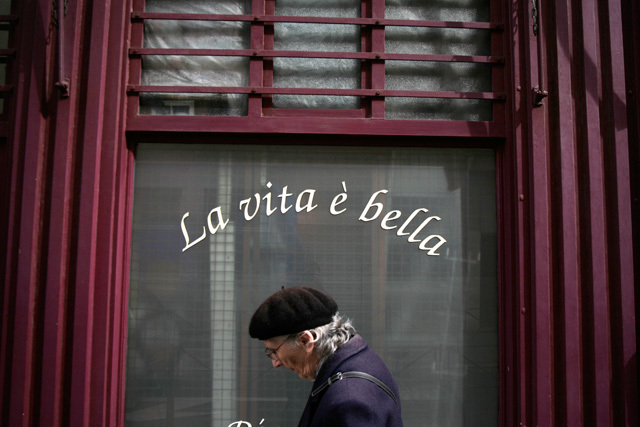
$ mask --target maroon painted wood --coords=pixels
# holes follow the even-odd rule
[[[0,136],[7,138],[1,152],[10,155],[7,190],[0,189],[8,211],[0,220],[7,241],[3,256],[2,325],[0,331],[0,424],[9,426],[52,425],[104,426],[123,425],[126,351],[126,324],[134,147],[136,142],[149,139],[207,141],[212,134],[234,135],[273,144],[281,134],[298,135],[308,143],[322,143],[328,134],[357,138],[359,144],[405,143],[496,147],[499,232],[500,425],[638,425],[637,316],[638,240],[638,196],[640,55],[634,17],[639,5],[615,0],[538,2],[540,34],[532,34],[531,0],[507,0],[492,8],[490,23],[467,24],[424,21],[418,25],[492,29],[492,55],[505,61],[493,67],[493,93],[470,95],[494,100],[494,122],[383,120],[385,97],[404,93],[385,91],[383,60],[370,54],[384,51],[384,26],[406,23],[385,20],[382,0],[362,0],[363,45],[371,66],[362,68],[363,89],[352,94],[366,96],[362,110],[330,111],[274,110],[269,107],[273,78],[268,59],[252,59],[249,80],[249,117],[175,117],[138,115],[137,93],[148,89],[140,86],[141,58],[129,50],[142,48],[143,19],[186,18],[130,13],[144,10],[144,0],[70,2],[65,24],[65,68],[71,72],[70,98],[60,99],[55,88],[55,43],[43,43],[50,35],[50,0],[16,1],[17,39],[11,109]],[[253,0],[252,14],[240,18],[252,20],[252,51],[274,53],[270,21],[296,19],[274,16],[274,1]],[[533,87],[548,89],[549,96],[536,103]],[[444,92],[429,95],[455,97],[461,94]],[[344,23],[360,25],[350,18]]]

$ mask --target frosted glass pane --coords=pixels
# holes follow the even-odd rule
[[[489,21],[490,13],[490,0],[432,0],[428,1],[422,0],[385,0],[385,17],[389,19],[406,19],[423,20],[446,21],[481,22],[485,22]]]
[[[360,51],[360,34],[359,27],[351,25],[314,24],[277,23],[275,26],[275,36],[274,45],[276,50],[317,51],[340,52],[356,52]]]
[[[248,83],[248,58],[240,57],[219,57],[205,56],[201,57],[164,55],[148,55],[143,58],[143,66],[142,85],[210,86],[226,86],[230,87],[243,86]]]
[[[217,0],[213,1],[209,0],[146,0],[145,11],[149,12],[164,13],[201,13],[224,14],[249,14],[251,11],[251,0]]]
[[[332,88],[345,89],[360,89],[360,61],[352,60],[301,58],[276,58],[273,63],[274,75],[274,87]],[[303,24],[280,23],[275,25],[274,47],[278,50],[341,52],[360,52],[360,27],[351,25]],[[311,108],[334,109],[344,108],[351,109],[360,108],[360,98],[339,96],[277,95],[273,97],[273,108]],[[321,14],[325,8],[312,8],[304,13],[318,12],[317,15]],[[289,12],[294,12],[298,9],[294,8]]]
[[[438,54],[459,55],[490,55],[490,31],[486,30],[469,29],[398,27],[389,26],[385,31],[385,51],[389,53]]]
[[[213,94],[171,93],[172,94],[148,92],[140,94],[140,114],[153,115],[186,115],[209,116],[247,116],[247,100],[248,96],[243,94]]]
[[[189,86],[211,86],[232,87],[247,86],[249,82],[249,59],[244,57],[210,56],[147,55],[142,58],[141,85]],[[213,49],[248,49],[250,45],[250,24],[245,22],[206,21],[186,20],[145,20],[145,34],[143,47],[150,48]],[[162,94],[146,93],[140,97],[140,114],[163,115],[246,115],[248,97],[244,95],[218,94]],[[145,10],[149,12],[178,13],[244,14],[250,12],[250,1],[185,1],[153,0],[146,3]]]
[[[390,97],[385,101],[386,113],[386,118],[391,119],[422,120],[455,120],[478,121],[488,121],[492,120],[492,102],[487,100],[463,99],[412,98],[394,97]]]
[[[386,61],[385,73],[387,89],[406,90],[470,92],[490,92],[492,88],[492,69],[490,65],[483,64],[395,61]],[[385,50],[390,53],[430,54],[441,55],[487,56],[491,55],[490,31],[473,29],[415,28],[407,27],[388,27],[385,32]],[[406,98],[386,98],[385,103],[386,117],[392,119],[464,120],[473,121],[492,120],[492,101],[476,100]],[[386,18],[445,21],[484,22],[489,20],[490,1],[486,0],[440,0],[427,2],[420,0],[386,0]]]
[[[387,61],[385,70],[386,74],[386,88],[394,90],[408,90],[468,92],[491,92],[491,66],[487,64],[402,61]],[[456,99],[394,98],[389,97],[385,101],[386,117],[392,119],[468,120],[473,121],[481,121],[492,120],[492,101]]]
[[[276,58],[274,62],[274,87],[352,89],[358,89],[360,85],[360,62],[354,60],[291,58]],[[274,105],[278,108],[360,108],[360,102],[359,97],[332,96],[276,95],[274,99]]]
[[[360,17],[361,0],[276,0],[276,15],[289,16],[308,16],[331,17]]]
[[[11,5],[13,0],[0,0],[0,14],[9,15],[11,11]]]
[[[145,29],[144,48],[181,48],[204,49],[248,49],[250,45],[250,24],[245,22],[205,21],[181,20],[145,20]]]
[[[486,64],[404,61],[387,61],[386,68],[386,89],[403,90],[445,91],[482,92],[491,90],[491,66]]]

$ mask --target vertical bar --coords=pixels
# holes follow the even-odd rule
[[[44,312],[42,353],[47,356],[43,358],[40,415],[40,425],[48,425],[52,422],[61,424],[64,394],[64,369],[67,340],[66,330],[67,322],[67,296],[71,280],[68,273],[70,269],[73,234],[72,226],[73,208],[74,163],[68,160],[74,158],[76,146],[75,134],[77,109],[77,103],[67,97],[58,96],[56,108],[53,153],[51,180],[51,198],[49,212],[47,267]],[[73,54],[71,69],[77,69],[79,59],[72,49],[62,49]],[[67,83],[77,86],[77,76],[71,76],[73,83],[69,78]],[[75,19],[70,19],[68,25],[74,24]],[[67,59],[60,56],[59,61],[63,62]],[[60,27],[58,32],[63,33],[64,27]],[[59,92],[53,92],[54,98]]]
[[[19,83],[15,92],[16,111],[11,143],[12,148],[8,226],[7,243],[6,271],[3,283],[2,353],[0,361],[2,383],[0,422],[12,426],[29,426],[34,422],[34,408],[37,404],[34,388],[36,377],[35,367],[38,363],[36,355],[36,341],[39,294],[42,275],[40,257],[42,251],[40,230],[43,223],[43,208],[46,195],[44,185],[46,173],[45,167],[47,155],[46,132],[47,123],[39,111],[46,97],[45,76],[47,45],[38,41],[46,39],[51,5],[48,0],[40,0],[29,3],[20,3],[21,31],[18,49],[22,54],[17,60],[15,81]]]
[[[273,87],[274,83],[274,69],[273,58],[265,58],[263,61],[263,85],[266,87]],[[273,50],[275,41],[275,30],[274,23],[269,23],[264,25],[264,48],[268,50]],[[273,99],[273,95],[262,95],[262,101],[263,115],[268,116],[272,115]],[[275,15],[275,0],[264,0],[265,6],[264,5],[265,14],[270,15]]]
[[[625,76],[625,56],[623,30],[623,14],[620,1],[599,2],[599,14],[601,34],[600,40],[603,88],[603,104],[600,108],[607,112],[602,116],[604,131],[604,162],[605,180],[608,199],[607,222],[609,229],[608,239],[611,243],[609,253],[610,298],[612,355],[612,412],[614,425],[637,425],[637,368],[634,360],[636,356],[635,294],[633,252],[633,237],[630,175],[630,137]]]
[[[585,282],[591,302],[590,332],[592,333],[588,350],[592,356],[589,367],[593,375],[593,421],[598,425],[611,425],[612,404],[611,395],[611,347],[609,301],[609,278],[607,272],[607,260],[606,225],[604,205],[605,201],[603,166],[603,151],[601,135],[600,109],[599,102],[601,96],[598,52],[599,52],[597,5],[596,0],[584,0],[579,3],[582,20],[582,33],[583,45],[582,68],[584,83],[583,101],[584,115],[584,123],[583,134],[580,140],[583,147],[582,157],[586,179],[585,199],[581,207],[587,220],[585,236],[591,244],[583,255],[585,266],[589,266],[585,274]]]
[[[111,260],[114,266],[114,277],[122,286],[116,286],[113,298],[115,310],[113,315],[114,321],[112,330],[113,342],[121,345],[114,345],[111,352],[114,358],[110,364],[113,388],[112,393],[115,397],[111,404],[112,409],[115,413],[115,423],[119,426],[124,425],[125,409],[125,399],[127,348],[127,322],[129,299],[130,258],[133,190],[134,186],[134,154],[123,145],[119,143],[119,149],[117,154],[118,160],[117,184],[119,189],[118,206],[118,220],[114,232],[117,236],[117,243],[114,255]],[[121,81],[125,82],[124,75]],[[123,134],[124,126],[121,133]]]
[[[529,120],[529,183],[531,202],[531,235],[532,259],[531,282],[533,287],[531,291],[533,324],[532,336],[535,340],[532,367],[535,378],[534,395],[535,421],[538,425],[553,426],[555,406],[554,402],[555,398],[553,384],[553,333],[553,287],[551,271],[552,261],[551,225],[548,213],[551,207],[548,190],[550,186],[549,179],[549,161],[547,147],[547,106],[535,108],[534,89],[540,87],[543,78],[540,61],[543,55],[541,39],[544,33],[539,12],[537,19],[538,33],[534,34],[534,19],[531,2],[527,2],[525,44],[528,54],[528,76],[527,93],[529,97],[526,107]]]
[[[263,58],[250,58],[249,83],[250,87],[263,87]],[[265,25],[261,22],[253,22],[251,25],[251,49],[260,50],[265,48]],[[249,117],[262,117],[263,100],[261,94],[249,94],[249,100],[248,113]],[[265,0],[252,0],[252,13],[255,15],[265,15]],[[272,44],[273,39],[269,40]]]
[[[574,44],[571,30],[573,23],[570,1],[560,0],[555,3],[555,9],[547,15],[555,17],[556,47],[556,70],[560,84],[553,88],[558,93],[553,95],[557,102],[558,141],[557,152],[558,187],[560,194],[558,198],[559,208],[558,215],[560,240],[559,245],[559,276],[563,316],[560,320],[564,326],[564,336],[558,339],[562,339],[564,354],[560,361],[565,377],[556,379],[556,383],[562,386],[564,390],[558,390],[559,402],[563,407],[563,419],[557,420],[559,424],[576,425],[583,425],[583,397],[582,322],[582,294],[580,285],[581,279],[579,252],[580,245],[578,185],[576,151],[576,132],[574,127],[576,122],[574,103],[572,92],[572,56]]]
[[[371,89],[385,89],[385,61],[381,59],[375,59],[371,61]],[[377,53],[384,53],[385,49],[385,30],[384,26],[374,25],[371,30],[371,51]],[[378,118],[383,119],[385,116],[385,102],[383,97],[374,97],[371,101],[371,118]],[[371,0],[371,18],[384,19],[385,15],[385,0]]]
[[[492,64],[491,75],[492,73],[492,83],[491,92],[506,92],[505,80],[506,70],[505,65]],[[501,30],[490,30],[490,55],[498,57],[505,56],[504,49],[504,35],[505,29]],[[504,129],[506,134],[506,129],[507,123],[505,119],[506,109],[506,103],[492,101],[492,115],[491,120],[496,125]],[[502,4],[500,1],[489,1],[490,13],[490,22],[505,22]]]
[[[94,364],[93,334],[95,323],[101,321],[94,313],[95,302],[104,303],[96,287],[96,268],[97,260],[99,196],[103,134],[105,102],[107,46],[108,20],[111,0],[87,4],[87,16],[91,12],[90,40],[86,73],[88,77],[85,100],[92,100],[86,103],[83,117],[85,122],[81,139],[82,149],[79,195],[77,236],[83,236],[77,240],[77,264],[75,272],[75,288],[73,296],[73,320],[74,324],[71,360],[72,365],[70,393],[70,424],[79,426],[101,425],[103,420],[95,424],[90,418],[92,407],[92,377],[102,375],[94,370],[101,365]]]
[[[513,405],[513,414],[508,416],[512,417],[513,425],[529,425],[531,421],[533,386],[531,375],[531,345],[530,268],[528,243],[530,230],[526,225],[529,220],[528,199],[529,195],[526,191],[526,185],[528,181],[527,142],[529,138],[527,126],[528,110],[528,97],[525,89],[528,82],[525,39],[527,35],[522,0],[511,0],[506,4],[509,34],[508,47],[513,56],[510,61],[513,91],[511,99],[507,101],[509,106],[508,115],[510,126],[503,154],[503,180],[505,187],[503,194],[505,205],[511,208],[509,218],[513,218],[513,225],[505,234],[512,234],[513,252],[505,254],[505,260],[513,260],[507,268],[511,270],[506,279],[511,283],[515,283],[512,300],[506,302],[514,302],[509,314],[513,314],[513,335],[508,337],[512,339],[514,349],[513,366],[509,367],[514,371],[514,395],[507,397],[506,405]],[[510,319],[507,315],[505,321]]]
[[[130,48],[142,48],[144,39],[144,21],[137,19],[133,19],[131,26],[131,33]],[[134,85],[138,85],[141,81],[142,58],[139,56],[129,58],[129,84]],[[140,107],[140,93],[128,94],[129,102],[127,102],[127,120],[132,121],[138,116]],[[140,12],[145,10],[145,0],[132,0],[132,10],[135,12]]]
[[[99,157],[100,169],[96,255],[95,303],[93,310],[94,322],[93,335],[90,422],[91,426],[113,425],[118,419],[118,402],[125,397],[120,391],[120,384],[124,384],[124,378],[118,374],[124,370],[126,359],[121,356],[122,349],[126,347],[122,332],[121,312],[126,312],[122,296],[128,292],[128,281],[123,276],[122,264],[128,265],[129,247],[122,244],[127,241],[127,228],[123,227],[123,218],[127,218],[125,208],[128,204],[129,189],[122,185],[127,182],[128,149],[125,142],[124,127],[126,111],[126,100],[127,52],[124,48],[128,43],[131,1],[126,1],[94,4],[92,30],[99,21],[103,31],[97,34],[92,34],[92,38],[102,50],[102,66],[104,73],[105,86],[114,90],[105,90],[102,104],[114,107],[105,109],[103,115],[91,119],[103,121],[102,144]],[[94,82],[90,73],[89,81],[91,86]]]

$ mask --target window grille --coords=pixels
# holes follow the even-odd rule
[[[502,51],[503,24],[499,6],[487,0],[424,2],[409,0],[366,0],[319,1],[269,0],[194,1],[178,3],[160,0],[135,0],[132,15],[132,42],[129,50],[131,69],[128,91],[134,102],[130,103],[129,130],[177,130],[173,120],[156,116],[174,112],[155,108],[155,104],[171,100],[188,100],[194,103],[193,117],[177,129],[207,131],[287,131],[286,127],[269,128],[269,123],[284,124],[276,118],[303,118],[313,125],[326,118],[349,119],[338,123],[354,130],[337,129],[338,133],[355,133],[375,123],[374,133],[405,133],[466,136],[504,136],[504,59]]]

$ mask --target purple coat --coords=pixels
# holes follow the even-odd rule
[[[401,410],[390,395],[377,385],[368,380],[360,378],[344,378],[335,382],[315,396],[311,395],[308,400],[300,421],[297,427],[355,427],[359,426],[378,427],[402,427]],[[321,367],[312,389],[316,390],[324,384],[330,376],[338,372],[357,371],[368,373],[381,381],[392,390],[399,402],[399,392],[397,384],[386,366],[379,356],[375,353],[359,335],[354,335],[349,341],[338,349]]]

